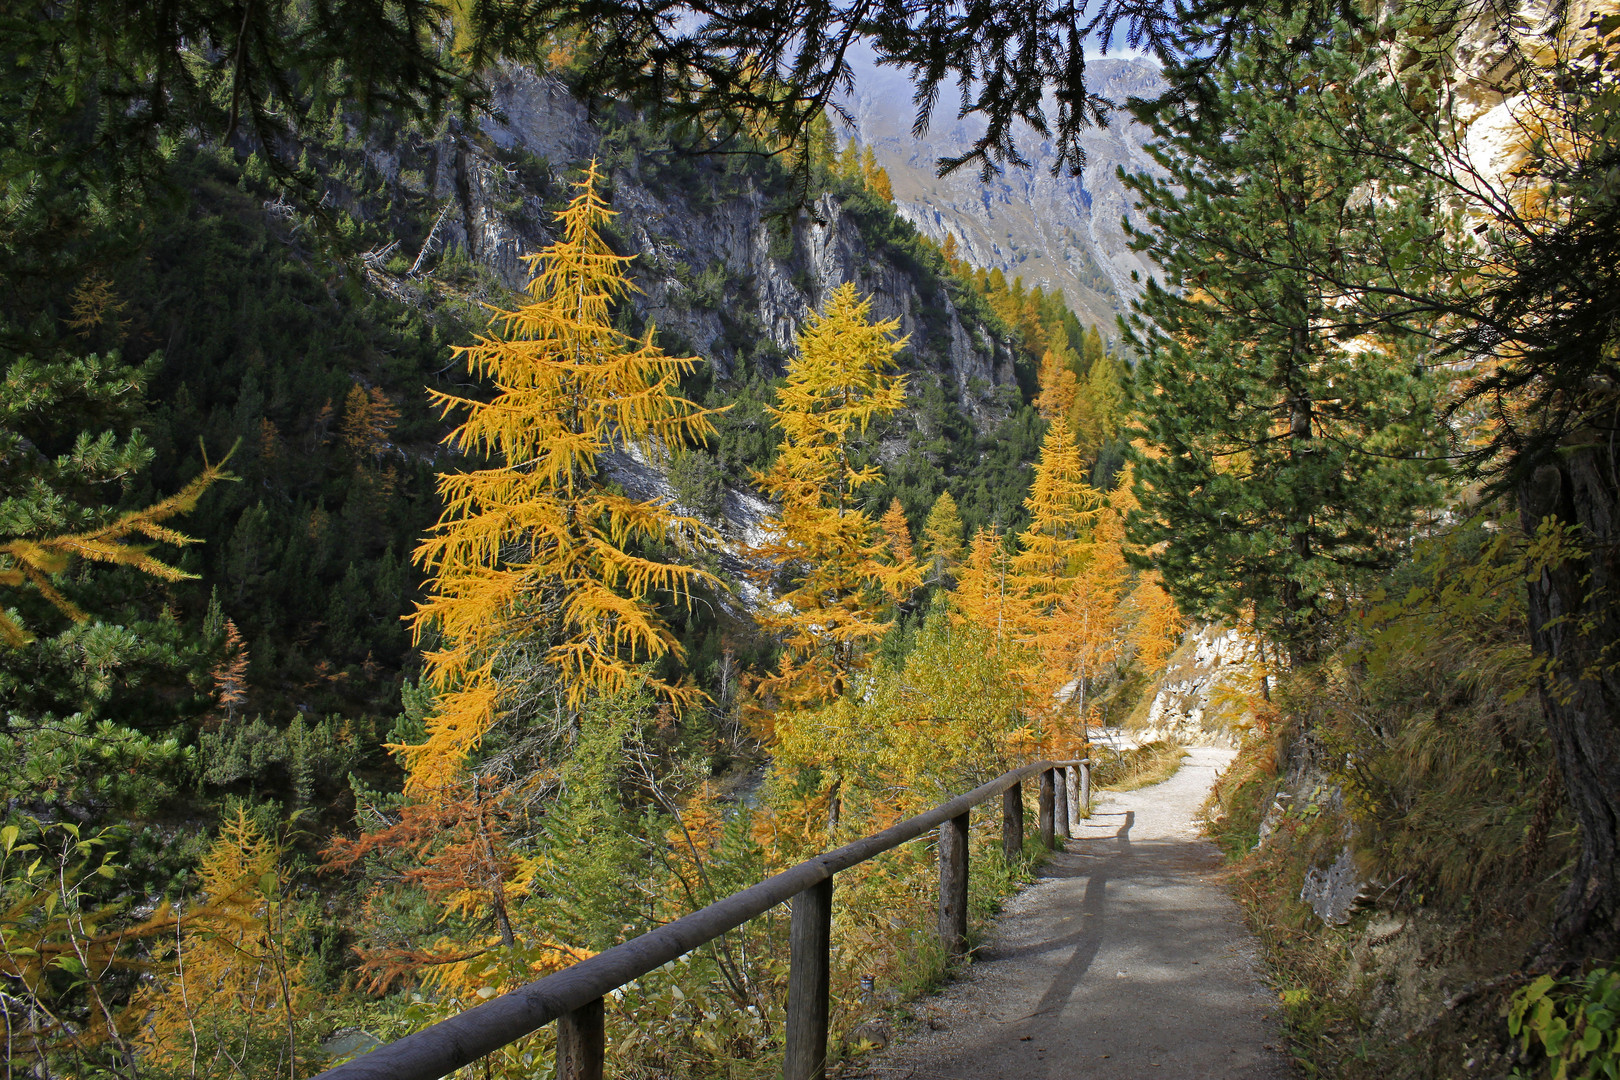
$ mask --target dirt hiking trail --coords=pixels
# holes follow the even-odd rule
[[[1179,1080],[1283,1080],[1294,1075],[1281,1049],[1276,997],[1259,978],[1257,948],[1235,903],[1215,881],[1220,854],[1200,836],[1195,817],[1216,775],[1234,757],[1231,751],[1197,747],[1170,780],[1138,791],[1104,796],[1067,846],[1044,867],[1039,882],[1010,900],[988,941],[960,980],[914,1007],[924,1022],[880,1053],[851,1063],[845,1076],[887,1080],[1082,1080],[1088,1078]]]

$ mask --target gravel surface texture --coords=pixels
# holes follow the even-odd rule
[[[1134,792],[1107,795],[1062,852],[1045,865],[1039,882],[1011,899],[991,936],[959,981],[913,1006],[920,1023],[882,1051],[850,1063],[844,1076],[889,1080],[996,1080],[1114,1078],[1283,1080],[1294,1075],[1282,1051],[1275,994],[1260,979],[1257,946],[1245,928],[1238,907],[1218,882],[1219,853],[1200,836],[1196,815],[1216,775],[1234,756],[1228,749],[1194,748],[1170,781]]]

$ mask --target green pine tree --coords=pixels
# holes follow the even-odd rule
[[[1143,113],[1160,139],[1153,152],[1167,175],[1131,177],[1152,230],[1135,233],[1134,246],[1164,269],[1164,281],[1150,281],[1128,325],[1141,361],[1136,377],[1142,431],[1151,449],[1141,457],[1137,473],[1142,510],[1133,517],[1136,541],[1160,546],[1155,560],[1182,609],[1213,617],[1248,617],[1296,663],[1318,654],[1324,615],[1392,562],[1419,516],[1436,503],[1444,434],[1434,414],[1439,378],[1425,367],[1422,335],[1346,316],[1315,267],[1333,265],[1342,277],[1394,280],[1431,233],[1423,190],[1374,201],[1366,195],[1376,187],[1393,193],[1375,160],[1344,149],[1341,94],[1385,94],[1335,33],[1308,54],[1276,45],[1301,38],[1297,23],[1258,26],[1215,78],[1214,95],[1195,112],[1167,106]],[[1357,260],[1381,244],[1386,260]]]

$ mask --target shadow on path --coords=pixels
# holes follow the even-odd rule
[[[918,1006],[936,1030],[924,1030],[852,1069],[851,1076],[955,1080],[1022,1080],[1028,1078],[1140,1077],[1269,1080],[1292,1075],[1278,1052],[1271,997],[1255,976],[1253,948],[1235,905],[1210,878],[1220,859],[1213,846],[1194,837],[1188,824],[1228,752],[1199,750],[1169,782],[1114,798],[1077,829],[1066,851],[1053,855],[1038,884],[1015,899],[963,980]]]

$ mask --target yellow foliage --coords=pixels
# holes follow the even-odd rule
[[[914,545],[907,520],[898,498],[892,499],[888,509],[880,521],[880,526],[888,541],[891,552],[896,562],[912,559],[914,555]]]
[[[166,520],[193,510],[203,492],[219,480],[231,479],[222,462],[210,464],[179,492],[144,509],[129,512],[106,525],[76,533],[37,539],[17,538],[0,545],[0,587],[30,587],[72,620],[81,621],[87,617],[54,587],[50,578],[67,570],[74,559],[126,566],[165,581],[177,581],[196,577],[151,555],[155,542],[185,547],[198,541],[164,524]],[[25,628],[4,610],[0,610],[0,641],[18,648],[34,640]],[[141,536],[154,544],[141,543],[136,538]]]
[[[398,419],[397,407],[379,387],[365,388],[356,383],[351,389],[346,399],[340,433],[342,443],[355,459],[378,458],[388,450],[393,428]]]
[[[1001,649],[1012,633],[1009,588],[1016,589],[1016,581],[1010,582],[1011,557],[1000,535],[988,527],[982,527],[974,536],[967,560],[958,574],[956,588],[951,592],[950,607],[958,621],[988,632],[993,648]]]
[[[563,238],[533,257],[528,302],[514,311],[497,311],[492,321],[500,332],[457,350],[474,374],[491,379],[499,392],[488,402],[435,393],[436,404],[467,417],[446,441],[467,454],[494,457],[497,467],[439,476],[445,512],[414,555],[430,577],[428,598],[410,618],[417,642],[441,642],[425,653],[428,681],[440,695],[424,744],[404,747],[411,793],[420,795],[449,782],[497,718],[508,690],[494,662],[500,647],[515,637],[546,633],[555,642],[546,655],[575,706],[590,692],[617,693],[638,677],[639,664],[682,650],[654,608],[654,594],[685,600],[695,580],[713,580],[701,570],[633,555],[631,547],[708,539],[712,532],[695,520],[677,515],[666,501],[638,501],[613,492],[599,474],[598,457],[611,450],[640,447],[651,453],[712,435],[712,413],[672,393],[678,379],[699,360],[667,357],[654,345],[652,328],[638,341],[613,327],[611,306],[630,290],[623,257],[613,253],[598,231],[613,215],[596,191],[601,177],[593,161],[570,204],[557,215]],[[679,704],[694,696],[689,688],[653,682],[654,688]]]
[[[770,538],[753,552],[788,580],[775,605],[759,613],[759,624],[782,641],[785,650],[778,675],[761,680],[757,689],[790,709],[818,704],[842,695],[851,675],[865,667],[867,646],[887,630],[889,623],[877,614],[882,607],[909,594],[921,584],[921,569],[912,557],[896,558],[875,522],[856,503],[859,490],[880,478],[875,466],[855,467],[850,458],[851,436],[865,431],[872,418],[896,411],[904,402],[904,378],[891,373],[895,355],[906,342],[891,338],[898,322],[871,323],[869,302],[857,298],[853,285],[844,284],[830,296],[823,312],[812,316],[799,336],[798,349],[771,413],[782,433],[778,456],[769,472],[754,473],[757,486],[778,501],[779,510],[764,524]]]
[[[924,555],[933,581],[940,582],[961,564],[964,557],[963,538],[963,526],[956,503],[949,491],[944,491],[939,496],[924,523],[921,541]]]
[[[263,833],[239,807],[234,818],[227,818],[199,869],[199,884],[208,902],[180,917],[174,942],[166,951],[168,974],[140,990],[129,1009],[143,1019],[136,1039],[153,1065],[172,1066],[196,1061],[198,1055],[214,1057],[222,1067],[228,1055],[251,1043],[274,1048],[283,1061],[280,1071],[291,1073],[297,1054],[296,1024],[312,1004],[313,995],[304,985],[303,962],[291,959],[286,948],[292,925],[285,901],[279,842]]]
[[[1078,391],[1078,379],[1069,362],[1072,355],[1072,351],[1048,348],[1043,354],[1038,374],[1040,392],[1035,402],[1043,418],[1050,421],[1062,416],[1072,424]]]
[[[885,665],[862,677],[860,694],[847,695],[819,709],[800,712],[779,720],[775,758],[778,771],[789,775],[803,766],[821,769],[826,788],[839,784],[843,811],[838,817],[848,831],[865,832],[918,812],[1021,761],[1034,749],[1036,737],[1025,720],[1025,694],[1017,676],[998,654],[990,634],[976,626],[955,623],[947,617],[932,617],[924,624],[915,648],[900,666]]]
[[[1150,571],[1142,574],[1128,601],[1134,615],[1131,631],[1131,644],[1143,669],[1151,673],[1161,666],[1177,646],[1184,627],[1184,620],[1175,602],[1164,589],[1156,572]]]
[[[1089,485],[1074,437],[1065,417],[1055,416],[1048,430],[1025,505],[1033,515],[1030,525],[1019,537],[1019,551],[1013,562],[1021,602],[1020,627],[1026,631],[1057,608],[1090,548],[1086,537],[1103,503],[1103,496]]]

